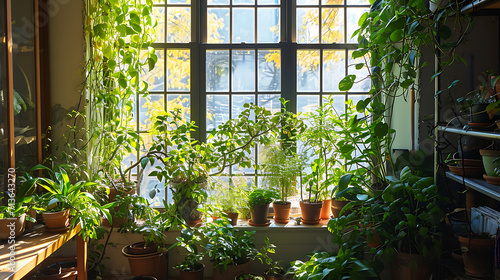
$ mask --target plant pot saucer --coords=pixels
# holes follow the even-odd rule
[[[494,124],[492,123],[473,123],[469,122],[468,125],[469,126],[473,129],[476,130],[492,130]]]
[[[251,226],[261,227],[265,227],[270,225],[270,220],[266,220],[268,221],[264,224],[257,224],[253,223],[251,219],[249,221],[248,219],[248,224]]]
[[[486,176],[488,175],[484,174],[483,177],[486,181],[486,182],[491,184],[500,186],[500,177]]]
[[[322,219],[314,220],[306,220],[302,219],[302,223],[308,225],[313,225],[318,224],[321,220]]]
[[[51,233],[62,233],[66,232],[70,229],[70,225],[68,225],[68,226],[60,228],[51,228],[45,227],[45,231]]]
[[[289,218],[287,219],[278,219],[274,218],[274,222],[280,224],[288,224],[290,220]]]

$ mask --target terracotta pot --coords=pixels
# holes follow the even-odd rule
[[[332,213],[331,210],[332,200],[330,199],[325,199],[327,200],[323,200],[323,203],[320,216],[321,219],[330,219],[331,213]]]
[[[371,233],[373,234],[369,235],[367,233],[367,245],[371,248],[375,248],[379,247],[382,243],[381,242],[380,237],[374,228],[373,230],[372,228]]]
[[[242,273],[246,273],[251,271],[251,262],[246,262],[248,263],[237,265],[229,265],[227,266],[227,270],[222,270],[222,271],[217,268],[214,268],[213,271],[212,275],[212,279],[223,280],[234,280],[234,278],[238,275]]]
[[[66,261],[61,261],[51,264],[44,268],[40,268],[40,271],[45,275],[53,275],[70,273],[74,271],[76,272],[77,270],[77,261],[74,259]]]
[[[464,264],[463,256],[462,255],[461,248],[456,249],[452,250],[451,254],[451,258],[452,258],[456,265],[461,266]]]
[[[70,219],[69,215],[70,213],[70,209],[66,209],[68,210],[57,212],[46,212],[42,213],[43,218],[47,229],[62,229],[68,227],[69,227]]]
[[[145,247],[145,242],[138,242],[128,246],[128,253],[132,255],[141,255],[150,254],[156,252],[158,248],[158,246],[156,245]]]
[[[238,275],[233,279],[235,280],[239,280],[256,279],[260,279],[264,280],[264,277],[258,274],[252,273],[242,273]],[[245,277],[242,275],[246,275],[251,277],[252,278]]]
[[[300,201],[300,205],[302,214],[302,223],[307,224],[317,224],[321,221],[320,217],[322,205],[322,201],[317,202],[315,203],[311,203],[307,201]]]
[[[429,280],[432,273],[431,262],[425,258],[421,255],[410,254],[404,253],[398,253],[395,257],[391,266],[391,279],[400,279],[423,280]],[[412,270],[410,267],[410,262],[416,262],[416,270]]]
[[[264,204],[266,205],[254,205],[251,210],[251,223],[257,225],[263,225],[268,223],[268,219],[267,219],[269,208],[269,204]]]
[[[452,165],[448,165],[450,172],[456,175],[461,176],[479,178],[485,173],[484,167],[482,165],[482,161],[480,161],[481,165],[482,166]]]
[[[128,258],[131,274],[131,275],[136,276],[152,276],[159,280],[167,280],[168,265],[168,261],[167,254],[159,251],[157,252],[142,255],[138,255],[130,254],[129,249],[131,245],[127,245],[122,248],[122,254]]]
[[[464,263],[464,268],[467,275],[475,277],[490,277],[493,271],[494,257],[495,241],[494,239],[479,238],[471,238],[459,236],[459,241],[461,245],[462,256]]]
[[[180,280],[203,280],[204,275],[204,271],[205,265],[200,263],[198,264],[202,267],[198,269],[193,271],[186,271],[180,270]]]
[[[12,218],[0,219],[0,240],[3,239],[7,239],[12,236],[17,237],[23,234],[25,229],[25,220],[26,214],[22,214],[22,215],[16,218]]]
[[[225,213],[227,214],[229,219],[231,219],[230,224],[234,226],[237,225],[239,213],[235,212],[230,212],[232,213]]]
[[[274,203],[273,201],[273,207],[275,216],[274,217],[274,221],[275,223],[286,224],[289,222],[289,218],[291,206],[291,202],[286,202],[286,204]]]
[[[194,220],[186,220],[186,223],[191,227],[197,227],[202,226],[200,225],[204,222],[203,221],[202,219],[198,219]]]
[[[485,175],[487,174],[483,174],[483,178],[485,179],[487,183],[495,185],[500,186],[500,177],[490,176]]]
[[[341,201],[333,199],[331,201],[331,209],[333,218],[338,218],[340,217],[340,213],[342,210],[350,201]],[[344,215],[346,215],[350,213],[350,212],[348,213],[344,213]]]

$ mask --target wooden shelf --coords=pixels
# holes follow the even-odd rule
[[[80,224],[77,227],[64,233],[46,233],[44,225],[15,239],[15,270],[11,272],[10,263],[10,246],[5,239],[0,246],[0,279],[5,280],[13,280],[20,279],[28,273],[63,245],[80,232]],[[86,256],[86,244],[80,236],[78,236],[77,245],[78,255],[78,278],[86,280]],[[85,256],[85,258],[81,258],[80,256]]]
[[[500,9],[500,1],[496,0],[476,0],[471,3],[463,7],[461,10],[462,13],[467,13],[474,12],[479,10],[496,9]]]
[[[470,178],[466,177],[464,178],[461,176],[455,175],[450,172],[446,172],[446,174],[447,178],[451,179],[459,183],[465,183],[465,187],[466,186],[498,201],[500,201],[500,186],[493,185],[488,183],[484,180],[475,178]]]
[[[450,127],[438,126],[438,130],[444,132],[471,136],[484,138],[489,139],[495,139],[500,140],[500,133],[496,132],[488,131],[466,130],[459,128],[454,127]]]

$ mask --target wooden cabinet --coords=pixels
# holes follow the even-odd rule
[[[5,179],[8,168],[16,168],[16,172],[27,170],[38,163],[42,163],[43,153],[43,148],[50,118],[50,102],[48,70],[47,64],[48,58],[48,11],[46,7],[46,1],[32,0],[0,0],[0,174],[2,178],[0,189],[6,189]]]

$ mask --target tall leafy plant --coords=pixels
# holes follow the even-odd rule
[[[88,167],[90,179],[96,179],[106,177],[125,180],[124,175],[120,170],[124,156],[139,147],[139,137],[132,124],[134,103],[137,97],[147,95],[148,87],[146,81],[141,81],[140,77],[144,72],[154,68],[157,57],[151,45],[154,40],[154,28],[157,24],[152,12],[153,0],[140,1],[136,0],[85,0],[85,10],[84,19],[86,38],[86,76],[85,87],[82,95],[87,101],[85,120],[87,125],[86,131],[88,154]]]

